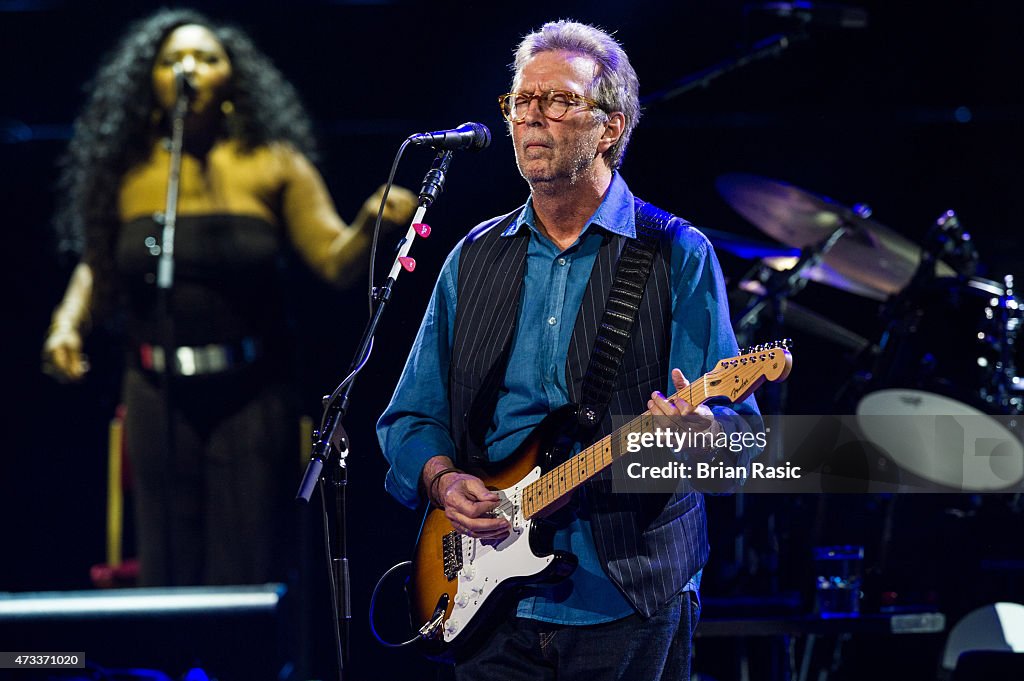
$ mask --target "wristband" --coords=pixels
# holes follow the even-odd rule
[[[441,470],[433,475],[427,486],[427,497],[437,506],[443,509],[444,507],[443,503],[439,503],[435,497],[434,493],[434,489],[437,484],[444,475],[450,473],[463,473],[460,469],[449,467]]]

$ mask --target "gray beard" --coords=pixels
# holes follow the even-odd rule
[[[552,194],[574,187],[590,174],[593,164],[600,161],[593,153],[584,147],[582,137],[571,152],[566,164],[558,166],[551,172],[542,176],[528,177],[516,159],[521,176],[527,181],[533,193]]]

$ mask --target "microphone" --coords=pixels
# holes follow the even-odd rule
[[[865,28],[868,23],[867,11],[863,8],[831,3],[819,3],[800,0],[792,2],[769,2],[748,6],[748,9],[761,12],[785,19],[794,19],[806,26],[812,25],[834,27],[846,29],[858,29]]]
[[[176,93],[178,97],[184,96],[187,100],[191,100],[196,94],[196,88],[194,82],[194,74],[191,72],[186,72],[181,62],[176,62],[172,68],[174,74],[175,80]]]
[[[417,134],[409,138],[410,143],[414,145],[428,145],[437,149],[450,151],[467,149],[472,150],[479,150],[489,146],[491,139],[491,134],[488,128],[482,124],[473,122],[467,122],[454,129]]]

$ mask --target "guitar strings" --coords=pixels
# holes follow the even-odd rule
[[[615,434],[635,430],[638,425],[642,427],[644,419],[653,417],[648,410],[601,440],[586,448],[572,458],[556,467],[534,482],[526,486],[522,492],[532,490],[536,493],[531,496],[539,500],[539,507],[534,510],[531,516],[542,510],[569,491],[576,488],[595,474],[595,466],[591,467],[591,473],[567,489],[560,491],[553,499],[549,498],[547,492],[554,489],[553,478],[564,479],[563,467],[568,470],[581,459],[589,457],[589,463],[594,464],[597,459],[597,450],[607,445]],[[707,384],[709,379],[714,380],[719,374],[727,369],[727,363],[744,360],[749,362],[733,368],[735,375],[748,379],[761,372],[758,368],[758,364],[774,358],[774,351],[780,348],[767,349],[763,357],[753,353],[749,356],[739,356],[724,360],[714,369],[704,374],[698,382],[691,383],[688,387],[674,393],[671,398],[682,397],[687,390],[686,402],[694,404],[693,389],[700,387],[704,394],[698,402],[702,403],[709,398]],[[539,492],[533,489],[540,484]],[[619,440],[621,450],[622,436]]]
[[[520,501],[529,490],[531,499],[538,499],[539,506],[531,512],[531,517],[582,484],[609,465],[611,461],[597,467],[598,452],[603,449],[609,453],[614,461],[614,450],[608,446],[614,436],[618,436],[621,453],[623,434],[635,430],[637,426],[643,426],[644,420],[654,418],[649,410],[632,419],[613,433],[594,443],[525,487],[521,492],[505,499],[494,509],[514,518],[516,506],[522,507]],[[697,402],[702,403],[709,398],[708,381],[715,380],[720,373],[727,372],[730,363],[741,362],[739,366],[733,366],[735,376],[747,379],[762,373],[757,366],[761,363],[774,358],[774,351],[787,348],[778,346],[764,349],[760,356],[756,353],[734,357],[721,361],[718,365],[695,382],[673,394],[670,399],[682,397],[684,392],[689,392],[685,397],[688,404],[694,404],[694,390],[699,387],[703,395]],[[571,473],[572,466],[584,460],[588,463],[590,474],[566,488],[560,489],[554,498],[548,498],[547,492],[555,488],[554,478],[564,481],[566,472]]]

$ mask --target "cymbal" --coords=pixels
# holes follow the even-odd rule
[[[800,253],[799,249],[744,237],[727,232],[703,227],[698,227],[699,231],[705,235],[716,250],[725,251],[743,259],[754,260],[766,258],[774,258],[797,257]]]
[[[825,285],[877,301],[883,301],[888,297],[885,292],[844,276],[825,262],[820,262],[815,265],[807,268],[801,273],[801,277]],[[798,261],[798,257],[790,256],[763,257],[762,262],[767,266],[776,271],[786,271],[792,269]]]
[[[820,260],[829,270],[805,273],[805,277],[875,299],[883,299],[900,291],[909,283],[920,262],[922,249],[910,240],[870,218],[870,211],[859,211],[842,205],[828,197],[812,193],[784,182],[742,173],[721,175],[716,182],[720,195],[740,214],[768,235],[791,247],[805,249],[821,243],[844,223],[849,229]],[[951,276],[955,272],[943,263],[938,263],[937,272],[938,276]]]

